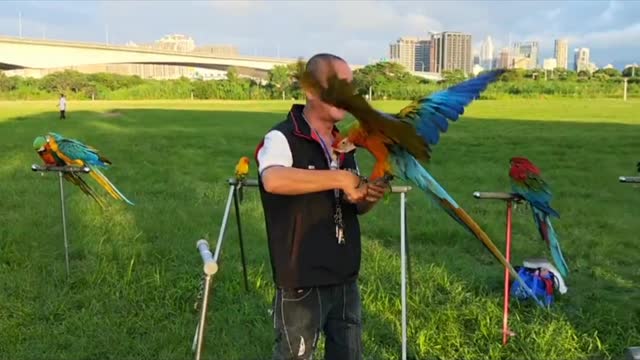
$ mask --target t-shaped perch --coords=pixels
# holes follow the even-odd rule
[[[640,183],[640,176],[620,176],[619,178],[619,182],[624,183]]]
[[[65,173],[88,173],[92,170],[86,166],[82,167],[72,166],[43,166],[32,163],[31,170],[35,172],[57,172],[59,176],[59,181],[60,195],[62,219],[64,242],[67,279],[70,272],[69,267],[69,258],[68,243],[66,225],[65,207],[63,183],[63,177]]]

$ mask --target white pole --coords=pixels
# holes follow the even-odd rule
[[[66,224],[65,209],[65,205],[63,181],[63,171],[58,171],[59,177],[60,196],[61,202],[61,211],[63,227],[64,243],[65,255],[65,259],[67,275],[67,280],[69,277],[69,249],[67,237]]]
[[[213,259],[217,262],[220,253],[222,242],[225,232],[231,205],[233,198],[233,194],[235,190],[235,186],[231,185],[229,191],[227,203],[225,209],[218,239]]]
[[[402,321],[402,360],[406,360],[407,356],[407,320],[406,297],[406,257],[405,228],[406,214],[405,191],[400,194],[401,198],[400,208],[401,216],[401,262],[401,299],[402,315],[401,313]]]
[[[624,80],[624,84],[623,97],[624,101],[627,101],[627,85],[628,87],[627,82],[628,78],[625,77],[623,80]]]
[[[369,90],[369,101],[372,101],[372,88],[370,85]]]

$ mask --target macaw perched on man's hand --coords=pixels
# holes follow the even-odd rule
[[[302,88],[326,102],[349,112],[358,120],[355,126],[350,127],[345,137],[338,139],[334,145],[334,151],[341,152],[353,151],[357,147],[365,148],[372,154],[376,161],[369,181],[389,181],[396,177],[412,182],[423,191],[449,215],[484,244],[485,246],[512,275],[516,279],[531,292],[524,282],[483,230],[475,222],[438,183],[418,161],[429,161],[431,146],[438,143],[440,132],[446,132],[448,128],[448,120],[456,121],[464,112],[464,108],[502,74],[504,70],[493,71],[479,76],[437,92],[413,102],[394,115],[377,111],[361,96],[356,94],[354,86],[345,80],[337,78],[335,71],[329,65],[327,85],[323,85],[309,72],[298,72],[298,78]]]

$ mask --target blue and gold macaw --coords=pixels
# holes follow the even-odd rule
[[[489,84],[498,79],[504,70],[492,71],[424,97],[411,103],[396,114],[388,114],[377,111],[361,96],[357,94],[352,84],[336,76],[334,70],[329,66],[327,86],[323,86],[311,72],[304,72],[298,75],[302,88],[326,102],[349,112],[358,120],[356,124],[348,129],[347,134],[336,141],[333,148],[337,152],[348,152],[360,147],[367,149],[374,157],[376,161],[369,181],[380,181],[387,182],[395,177],[410,181],[423,191],[450,216],[483,243],[486,247],[509,272],[532,294],[530,290],[512,266],[480,227],[454,200],[419,162],[430,160],[431,146],[438,143],[441,132],[446,132],[448,128],[448,120],[455,121],[464,113],[464,109],[486,89]]]
[[[68,139],[56,133],[50,132],[44,138],[44,143],[41,148],[48,148],[56,158],[61,160],[64,165],[86,167],[90,168],[90,176],[108,192],[114,199],[123,201],[130,205],[135,205],[131,201],[124,196],[109,180],[99,169],[105,169],[112,164],[110,160],[101,155],[98,150],[79,141],[74,139]],[[35,142],[39,144],[43,142],[37,138]]]

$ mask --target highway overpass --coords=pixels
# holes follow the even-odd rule
[[[224,71],[230,67],[236,67],[240,74],[264,78],[269,70],[275,66],[295,63],[298,59],[288,58],[276,58],[249,56],[214,56],[206,54],[178,52],[129,46],[123,46],[53,40],[46,40],[5,37],[0,36],[0,70],[33,69],[49,69],[108,64],[148,64],[181,66],[220,70]],[[440,79],[440,74],[434,73],[413,72],[415,75],[434,80]],[[363,65],[349,64],[353,70],[363,67]]]

